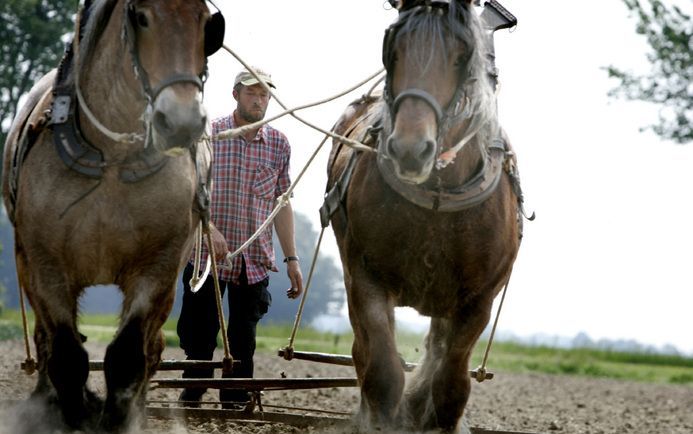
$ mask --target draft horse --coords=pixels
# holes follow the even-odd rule
[[[514,157],[497,121],[495,95],[488,76],[485,42],[487,35],[472,4],[468,0],[435,1],[407,0],[398,2],[398,18],[386,32],[383,45],[383,60],[387,73],[383,96],[366,96],[351,104],[336,124],[334,131],[373,147],[376,152],[357,152],[335,140],[328,164],[328,192],[321,213],[324,225],[332,222],[343,265],[350,321],[354,332],[353,357],[361,391],[359,418],[367,431],[377,427],[422,431],[454,432],[465,429],[460,421],[470,394],[469,360],[473,348],[489,320],[494,298],[508,280],[519,248],[521,235],[521,194]],[[422,364],[405,389],[405,379],[394,336],[394,306],[410,306],[431,319]]]
[[[13,123],[4,151],[3,200],[15,230],[15,253],[19,283],[35,312],[35,340],[38,364],[38,383],[32,396],[59,408],[59,418],[71,429],[104,432],[122,432],[132,426],[144,404],[148,380],[155,373],[164,345],[161,327],[170,312],[174,298],[176,278],[191,251],[194,230],[208,212],[211,147],[200,139],[207,126],[207,115],[201,100],[207,72],[207,57],[223,45],[224,17],[211,14],[203,0],[88,0],[79,13],[74,38],[59,67],[37,82]],[[86,287],[102,284],[117,284],[123,295],[119,327],[104,356],[104,372],[107,390],[104,402],[87,388],[88,358],[77,326],[78,302]]]

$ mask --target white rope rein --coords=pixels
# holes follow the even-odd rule
[[[263,79],[257,74],[255,70],[240,58],[235,52],[225,45],[222,47],[238,60],[259,82],[269,93],[285,111],[285,112],[271,119],[261,121],[242,127],[222,132],[212,139],[233,137],[237,136],[245,132],[259,127],[273,120],[288,114],[308,126],[326,135],[342,142],[348,146],[361,151],[372,152],[376,152],[376,150],[359,142],[331,132],[319,127],[295,114],[296,111],[325,103],[333,100],[350,92],[366,83],[381,74],[385,70],[382,69],[361,82],[345,91],[334,96],[315,103],[305,105],[290,109],[273,93],[271,89]]]
[[[97,130],[112,141],[120,143],[133,143],[144,140],[144,135],[137,133],[124,133],[114,132],[101,123],[91,110],[82,94],[80,86],[79,39],[79,34],[81,14],[77,14],[76,33],[73,39],[73,48],[75,55],[74,65],[75,84],[76,94],[80,107],[87,118]]]
[[[324,104],[352,92],[382,74],[385,70],[382,69],[344,91],[325,99],[316,102],[303,105],[290,109],[280,100],[263,79],[259,76],[255,70],[244,61],[232,50],[224,45],[223,48],[237,59],[262,85],[285,111],[274,117],[233,129],[225,130],[211,138],[217,140],[232,138],[259,127],[265,124],[288,114],[310,127],[325,134],[324,138],[312,154],[309,159],[287,191],[277,198],[277,203],[270,214],[252,236],[233,252],[228,252],[225,257],[226,266],[220,266],[220,268],[228,270],[232,269],[233,259],[250,246],[268,227],[282,208],[288,204],[292,193],[326,142],[328,137],[336,139],[357,150],[371,152],[376,152],[376,150],[359,142],[323,129],[316,126],[295,114],[296,111]],[[212,260],[208,257],[208,263]]]

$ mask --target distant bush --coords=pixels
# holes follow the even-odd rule
[[[669,378],[669,382],[673,384],[693,384],[693,374],[684,373],[682,374],[674,375]]]

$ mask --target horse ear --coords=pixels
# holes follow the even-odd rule
[[[420,1],[421,0],[395,0],[396,6],[395,6],[400,12],[411,8],[417,5]]]
[[[225,20],[221,12],[215,12],[209,19],[205,25],[205,37],[204,44],[205,56],[209,57],[221,48],[223,45],[225,30]]]

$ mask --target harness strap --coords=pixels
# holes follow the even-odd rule
[[[157,153],[151,146],[143,149],[121,162],[107,162],[99,149],[83,137],[77,124],[76,108],[73,100],[74,88],[65,88],[57,82],[55,88],[69,94],[55,94],[51,111],[51,120],[49,124],[53,131],[53,141],[56,151],[65,165],[80,174],[94,179],[100,179],[103,175],[104,168],[111,166],[120,166],[119,177],[124,183],[135,183],[159,171],[166,165],[168,158],[164,155]]]
[[[331,189],[325,195],[324,201],[319,211],[322,228],[326,228],[330,223],[330,219],[338,209],[341,211],[344,218],[346,219],[346,212],[344,208],[344,201],[356,163],[362,152],[354,151],[351,155],[346,167]]]
[[[356,163],[362,152],[358,150],[353,150],[345,168],[333,186],[326,192],[323,204],[319,211],[322,229],[330,225],[330,219],[338,209],[346,221],[347,217],[344,202],[346,195]],[[361,140],[365,144],[369,144],[377,135],[380,129],[379,125],[382,119],[378,118],[373,126],[368,127],[365,131],[364,136]],[[345,137],[352,133],[358,126],[374,114],[373,112],[365,112],[344,134]],[[339,146],[330,165],[330,171],[342,147],[342,142]]]
[[[74,117],[68,116],[69,122],[52,123],[53,135],[53,141],[57,152],[64,164],[70,169],[90,178],[99,179],[103,176],[103,169],[106,165],[104,161],[103,154],[97,149],[89,144],[82,136],[74,124]]]
[[[379,170],[383,178],[392,189],[407,200],[421,207],[435,211],[450,212],[460,211],[478,205],[487,199],[495,190],[499,183],[505,160],[508,159],[506,143],[499,139],[494,141],[488,150],[490,155],[478,173],[467,182],[461,186],[450,189],[431,189],[426,186],[405,184],[399,180],[395,174],[391,163],[379,154],[377,160]]]
[[[419,99],[428,104],[434,112],[436,116],[436,125],[440,124],[444,116],[442,108],[435,98],[429,93],[420,89],[414,88],[410,88],[398,94],[392,104],[391,112],[393,117],[397,114],[400,106],[404,99],[408,98]]]

